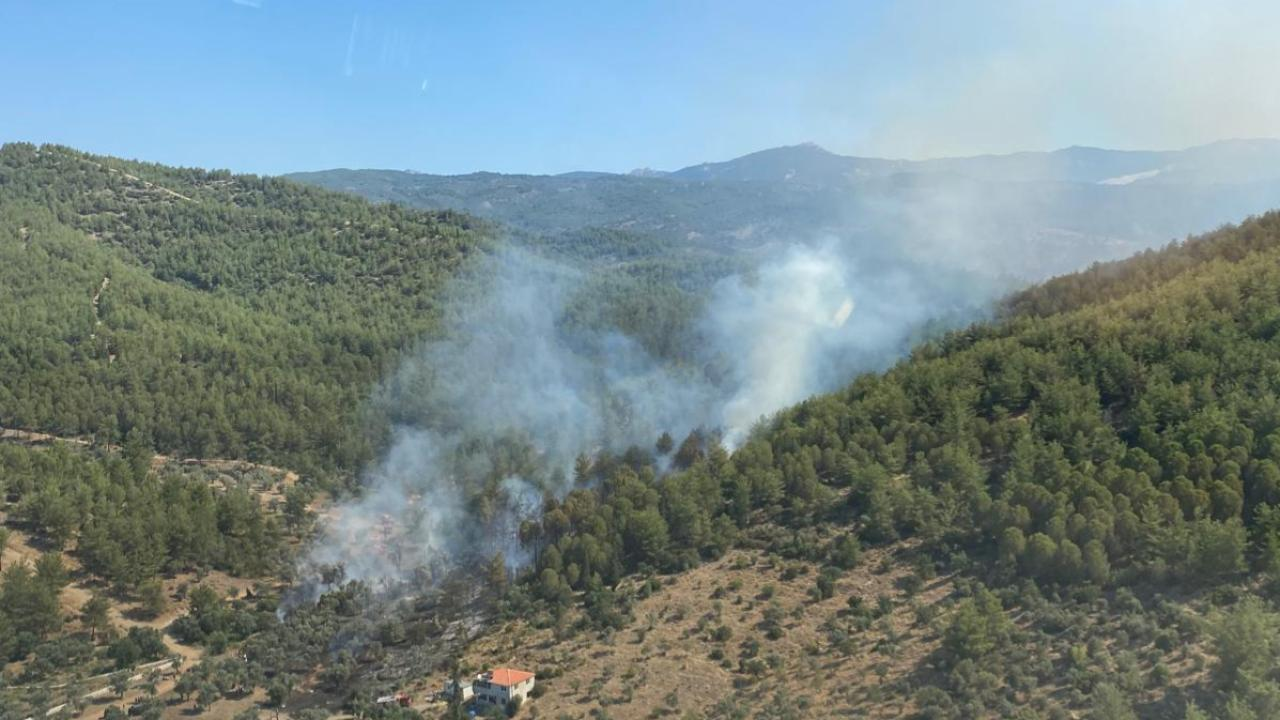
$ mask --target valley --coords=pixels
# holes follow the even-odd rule
[[[890,313],[903,299],[868,296],[872,274],[842,274],[843,252],[803,247],[775,256],[622,230],[512,230],[447,211],[421,213],[274,180],[136,164],[55,148],[5,147],[0,187],[7,269],[0,479],[7,542],[0,579],[4,717],[189,717],[459,717],[465,709],[434,697],[447,681],[497,666],[529,668],[538,683],[518,715],[543,718],[1042,717],[1196,717],[1197,708],[1269,713],[1280,616],[1268,604],[1274,590],[1279,421],[1274,383],[1279,222],[1274,214],[1018,290],[976,313],[935,277],[930,313],[955,299],[953,317]],[[739,429],[718,424],[723,407],[752,398],[755,378],[851,353],[821,385]],[[911,263],[880,255],[878,268],[928,288]],[[866,330],[893,321],[874,354]],[[822,292],[796,305],[797,278]],[[780,337],[805,353],[776,353]],[[408,705],[375,701],[406,692]]]
[[[138,0],[126,3],[1,2],[0,111],[0,720],[1280,720],[1280,71],[1280,2],[1003,2],[702,0],[694,3],[429,3],[386,0]]]

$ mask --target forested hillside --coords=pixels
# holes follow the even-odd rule
[[[62,147],[9,144],[0,149],[0,377],[0,424],[119,442],[135,431],[159,449],[194,456],[272,458],[299,468],[358,468],[370,452],[356,417],[371,385],[384,375],[395,354],[438,325],[443,286],[484,243],[485,228],[464,215],[381,206],[275,179],[150,165],[92,156]]]
[[[323,568],[328,594],[291,596],[281,622],[273,589],[252,583],[294,574],[291,555],[310,527],[314,486],[293,489],[274,479],[193,474],[149,453],[270,459],[306,471],[365,468],[388,418],[366,424],[364,400],[404,352],[441,328],[445,290],[484,290],[465,270],[499,231],[462,215],[381,206],[283,181],[130,163],[48,146],[5,145],[0,156],[0,423],[100,441],[82,455],[57,447],[0,450],[0,509],[22,552],[0,578],[0,650],[26,686],[1,698],[0,715],[22,717],[53,705],[42,683],[85,666],[128,668],[178,649],[197,662],[141,710],[150,717],[258,702],[302,716],[341,710],[376,718],[462,712],[443,703],[409,710],[371,702],[390,690],[437,688],[446,675],[499,663],[527,664],[540,675],[528,713],[546,717],[794,718],[804,716],[1261,719],[1280,715],[1280,428],[1280,214],[1272,213],[1169,247],[1053,280],[1008,297],[996,318],[923,344],[887,372],[862,376],[765,421],[731,453],[713,428],[623,451],[584,446],[566,495],[545,497],[504,555],[460,568],[426,568],[404,580],[413,602],[386,602],[364,583],[341,584],[342,568]],[[594,227],[518,235],[523,246],[587,272],[559,322],[624,330],[658,356],[682,362],[705,289],[741,259],[663,236]],[[98,627],[119,622],[97,591],[131,611],[128,634],[101,638]],[[394,526],[357,539],[370,553],[394,554]],[[459,512],[495,512],[496,497],[468,497]],[[223,583],[218,591],[196,587],[211,572]],[[164,616],[164,636],[138,623]]]
[[[1059,280],[1011,300],[1009,317],[928,343],[886,374],[862,376],[841,392],[807,401],[761,428],[731,456],[693,436],[680,445],[673,462],[688,469],[658,482],[645,463],[601,461],[581,473],[600,482],[548,505],[542,523],[523,534],[539,558],[532,578],[512,599],[521,617],[540,604],[562,614],[578,589],[584,592],[587,628],[631,627],[616,608],[648,594],[619,596],[616,584],[630,573],[687,569],[736,545],[762,548],[782,583],[796,581],[787,559],[808,563],[813,606],[786,612],[822,612],[825,638],[808,651],[833,660],[848,652],[876,652],[895,667],[877,691],[834,700],[822,682],[796,691],[783,654],[757,667],[789,625],[781,606],[770,619],[768,595],[756,600],[766,611],[751,642],[720,642],[718,654],[748,694],[709,712],[711,717],[792,717],[769,710],[774,693],[786,689],[794,706],[837,701],[853,712],[896,706],[930,717],[1065,717],[1082,710],[1097,718],[1202,717],[1191,703],[1228,719],[1278,716],[1280,616],[1270,603],[1280,570],[1280,215],[1270,215],[1139,258]],[[874,608],[855,592],[847,608],[829,609],[822,601],[866,583],[857,549],[883,546],[914,571]],[[926,602],[917,594],[941,576],[955,589]],[[910,623],[872,622],[902,606],[917,608]],[[903,669],[898,652],[932,647]],[[701,624],[694,634],[720,632]]]

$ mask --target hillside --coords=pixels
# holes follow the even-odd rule
[[[1280,296],[1280,215],[1273,214],[1110,268],[1111,285],[1081,290],[1065,313],[1013,315],[1000,323],[976,326],[921,348],[887,374],[862,376],[844,391],[802,403],[762,429],[733,455],[681,448],[689,469],[654,483],[646,470],[606,463],[593,469],[602,484],[549,505],[539,528],[524,533],[539,559],[527,585],[507,599],[514,622],[471,648],[470,665],[523,662],[549,668],[544,697],[530,704],[569,717],[793,717],[819,709],[840,716],[997,717],[1199,717],[1193,703],[1220,717],[1275,717],[1280,615],[1271,603],[1277,580],[1280,419],[1275,370],[1280,364],[1275,306]]]
[[[437,326],[442,288],[485,243],[483,223],[452,212],[427,213],[380,206],[279,180],[144,164],[88,155],[62,147],[9,144],[0,149],[0,288],[0,424],[119,442],[136,431],[162,451],[188,455],[271,459],[306,470],[358,468],[369,455],[369,438],[353,431],[362,401],[402,348]]]
[[[303,541],[323,500],[293,472],[238,460],[212,459],[179,462],[132,442],[114,452],[38,433],[7,430],[0,434],[0,653],[6,684],[0,692],[0,717],[25,717],[38,708],[67,717],[97,718],[112,702],[146,708],[149,716],[163,707],[150,698],[179,690],[182,670],[275,617],[272,612],[293,547]]]
[[[449,462],[420,464],[396,454],[370,461],[392,422],[461,424],[472,397],[431,395],[422,375],[389,373],[407,350],[450,325],[488,281],[530,280],[519,273],[582,274],[552,326],[619,328],[674,361],[696,340],[682,334],[719,273],[732,273],[743,257],[716,247],[597,226],[548,233],[516,229],[516,242],[569,266],[515,265],[516,276],[470,271],[499,229],[451,212],[422,213],[284,182],[131,163],[54,147],[7,146],[0,152],[0,647],[13,691],[0,692],[0,718],[28,716],[67,703],[78,718],[139,702],[137,712],[151,719],[281,712],[307,720],[341,713],[380,719],[459,716],[461,709],[430,697],[448,677],[503,663],[538,672],[538,694],[519,713],[530,718],[1267,718],[1280,714],[1280,214],[1272,214],[1014,293],[993,319],[928,341],[887,371],[860,376],[763,421],[731,452],[711,427],[635,447],[580,447],[569,478],[527,437],[436,435],[456,446]],[[314,517],[336,527],[351,503],[327,507],[320,476],[406,463],[402,481],[437,472],[485,480],[461,496],[389,495],[408,512],[374,504],[366,524],[355,523],[360,559],[388,559],[395,577],[347,582],[348,567],[302,565]],[[397,522],[427,522],[442,512],[466,526],[466,538],[496,533],[480,551],[402,556]],[[404,407],[373,408],[364,399],[389,374],[410,389]],[[525,514],[504,515],[509,479],[538,484]],[[413,691],[411,708],[374,704],[390,691]],[[492,376],[496,404],[525,402]]]

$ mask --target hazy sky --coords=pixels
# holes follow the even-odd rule
[[[292,0],[2,0],[1,5],[0,141],[60,142],[87,150],[162,162],[270,173],[341,166],[406,168],[433,172],[667,169],[807,140],[846,154],[915,157],[1054,148],[1075,144],[1128,148],[1177,148],[1228,137],[1280,136],[1280,2],[1060,2],[957,2],[597,1],[567,2]]]

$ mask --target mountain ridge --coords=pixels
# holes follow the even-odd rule
[[[1280,138],[1227,138],[1173,150],[1119,149],[1086,145],[1074,145],[1048,150],[1026,150],[1001,153],[983,153],[915,159],[837,153],[811,141],[765,148],[723,160],[709,160],[667,170],[645,166],[619,172],[583,169],[552,173],[542,173],[475,170],[463,173],[436,173],[419,169],[396,169],[376,167],[337,167],[320,170],[300,170],[283,173],[281,177],[294,177],[326,172],[381,172],[447,178],[463,178],[481,176],[524,178],[625,177],[699,180],[718,176],[716,169],[780,158],[786,161],[808,159],[851,167],[876,167],[902,171],[917,171],[931,167],[947,167],[975,163],[1008,162],[1047,158],[1067,158],[1078,159],[1084,156],[1106,156],[1151,162],[1179,156],[1199,156],[1217,151],[1230,150],[1280,152]]]
[[[668,176],[689,179],[720,179],[753,180],[766,179],[755,175],[761,168],[784,163],[817,165],[816,172],[825,180],[840,176],[864,177],[899,173],[926,173],[947,170],[979,179],[998,180],[1045,179],[1030,173],[1035,169],[1042,173],[1064,169],[1075,172],[1064,179],[1084,182],[1101,180],[1110,175],[1122,175],[1124,169],[1176,164],[1187,159],[1202,160],[1217,153],[1246,151],[1264,153],[1271,157],[1280,157],[1280,139],[1259,138],[1255,139],[1226,139],[1178,150],[1123,150],[1086,146],[1071,146],[1049,151],[1024,151],[912,160],[838,154],[812,143],[770,148],[724,161],[701,163],[671,171]]]
[[[559,236],[595,227],[634,234],[639,241],[679,242],[725,256],[751,255],[771,246],[833,237],[852,245],[884,248],[928,258],[943,257],[972,269],[1032,281],[1079,269],[1096,260],[1112,260],[1280,206],[1280,141],[1228,141],[1177,151],[1116,151],[1078,147],[1049,152],[916,161],[845,157],[811,144],[768,149],[719,163],[704,163],[665,173],[619,174],[582,172],[548,176],[487,173],[447,176],[384,170],[335,170],[290,174],[289,179],[362,196],[427,209],[457,209],[539,236]]]

